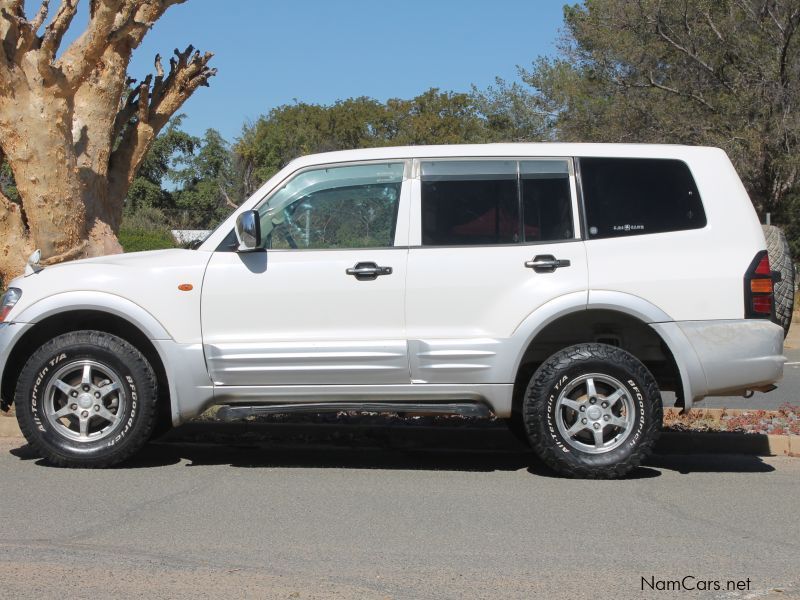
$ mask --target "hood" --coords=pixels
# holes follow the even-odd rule
[[[196,255],[199,262],[205,262],[208,258],[207,253],[191,250],[174,248],[167,249],[126,253],[103,256],[69,261],[45,267],[46,270],[50,270],[85,265],[103,265],[123,267],[144,267],[167,266],[171,264],[191,262],[190,255]]]

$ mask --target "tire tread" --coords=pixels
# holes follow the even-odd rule
[[[120,355],[127,364],[139,367],[145,378],[144,384],[156,398],[157,382],[155,374],[150,364],[137,348],[125,340],[109,333],[93,330],[82,330],[62,334],[43,344],[31,355],[20,373],[15,393],[14,402],[17,407],[16,413],[19,426],[24,436],[33,449],[54,466],[73,468],[106,468],[124,461],[140,450],[150,437],[155,427],[157,410],[141,410],[145,422],[140,425],[139,438],[117,447],[114,451],[99,457],[83,457],[77,460],[54,451],[42,442],[32,423],[26,417],[24,407],[28,399],[23,388],[26,376],[34,375],[41,361],[66,346],[82,344],[89,344],[98,346]]]
[[[526,391],[523,409],[523,416],[533,450],[544,463],[557,472],[572,478],[599,479],[612,479],[622,477],[639,466],[652,452],[660,432],[663,414],[659,390],[653,377],[644,365],[625,350],[605,344],[579,344],[562,350],[543,363],[534,375]],[[645,424],[640,443],[621,461],[608,465],[583,465],[563,460],[561,454],[550,440],[543,424],[546,420],[546,409],[541,398],[549,391],[551,383],[566,369],[585,362],[599,360],[612,362],[629,369],[636,381],[641,383],[648,398],[655,399]]]

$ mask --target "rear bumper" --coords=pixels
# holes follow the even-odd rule
[[[652,324],[653,328],[657,330],[667,342],[679,367],[684,385],[684,397],[687,407],[706,396],[739,395],[753,389],[775,383],[782,378],[784,365],[783,346],[784,332],[780,326],[766,320],[742,319],[741,320],[693,321]]]

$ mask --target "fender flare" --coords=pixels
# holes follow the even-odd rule
[[[24,309],[13,321],[22,323],[35,324],[47,318],[61,313],[85,310],[93,310],[110,313],[127,321],[138,328],[151,340],[173,340],[162,324],[146,310],[137,304],[123,297],[106,292],[86,291],[72,291],[52,295],[37,301]]]
[[[693,347],[679,326],[661,309],[641,297],[621,292],[601,290],[585,292],[575,292],[558,297],[544,304],[532,312],[518,326],[512,335],[514,342],[514,352],[513,369],[510,373],[511,381],[515,379],[525,353],[530,345],[545,328],[564,316],[584,310],[608,310],[628,315],[635,318],[651,327],[662,340],[671,352],[679,371],[686,410],[691,408],[693,402],[704,397],[708,389],[706,378],[700,361]]]

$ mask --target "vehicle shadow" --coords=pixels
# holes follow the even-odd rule
[[[500,423],[468,421],[457,426],[415,425],[407,422],[379,423],[354,419],[349,423],[313,422],[240,423],[191,423],[148,445],[134,457],[114,468],[121,469],[146,469],[181,464],[190,467],[222,465],[244,468],[320,468],[473,471],[478,472],[527,470],[530,474],[545,477],[557,477]],[[685,474],[710,472],[765,473],[776,470],[757,456],[741,454],[655,454],[642,466],[630,473],[625,479],[657,478],[664,469]],[[11,450],[13,455],[23,460],[35,460],[37,465],[50,466],[27,445]]]

